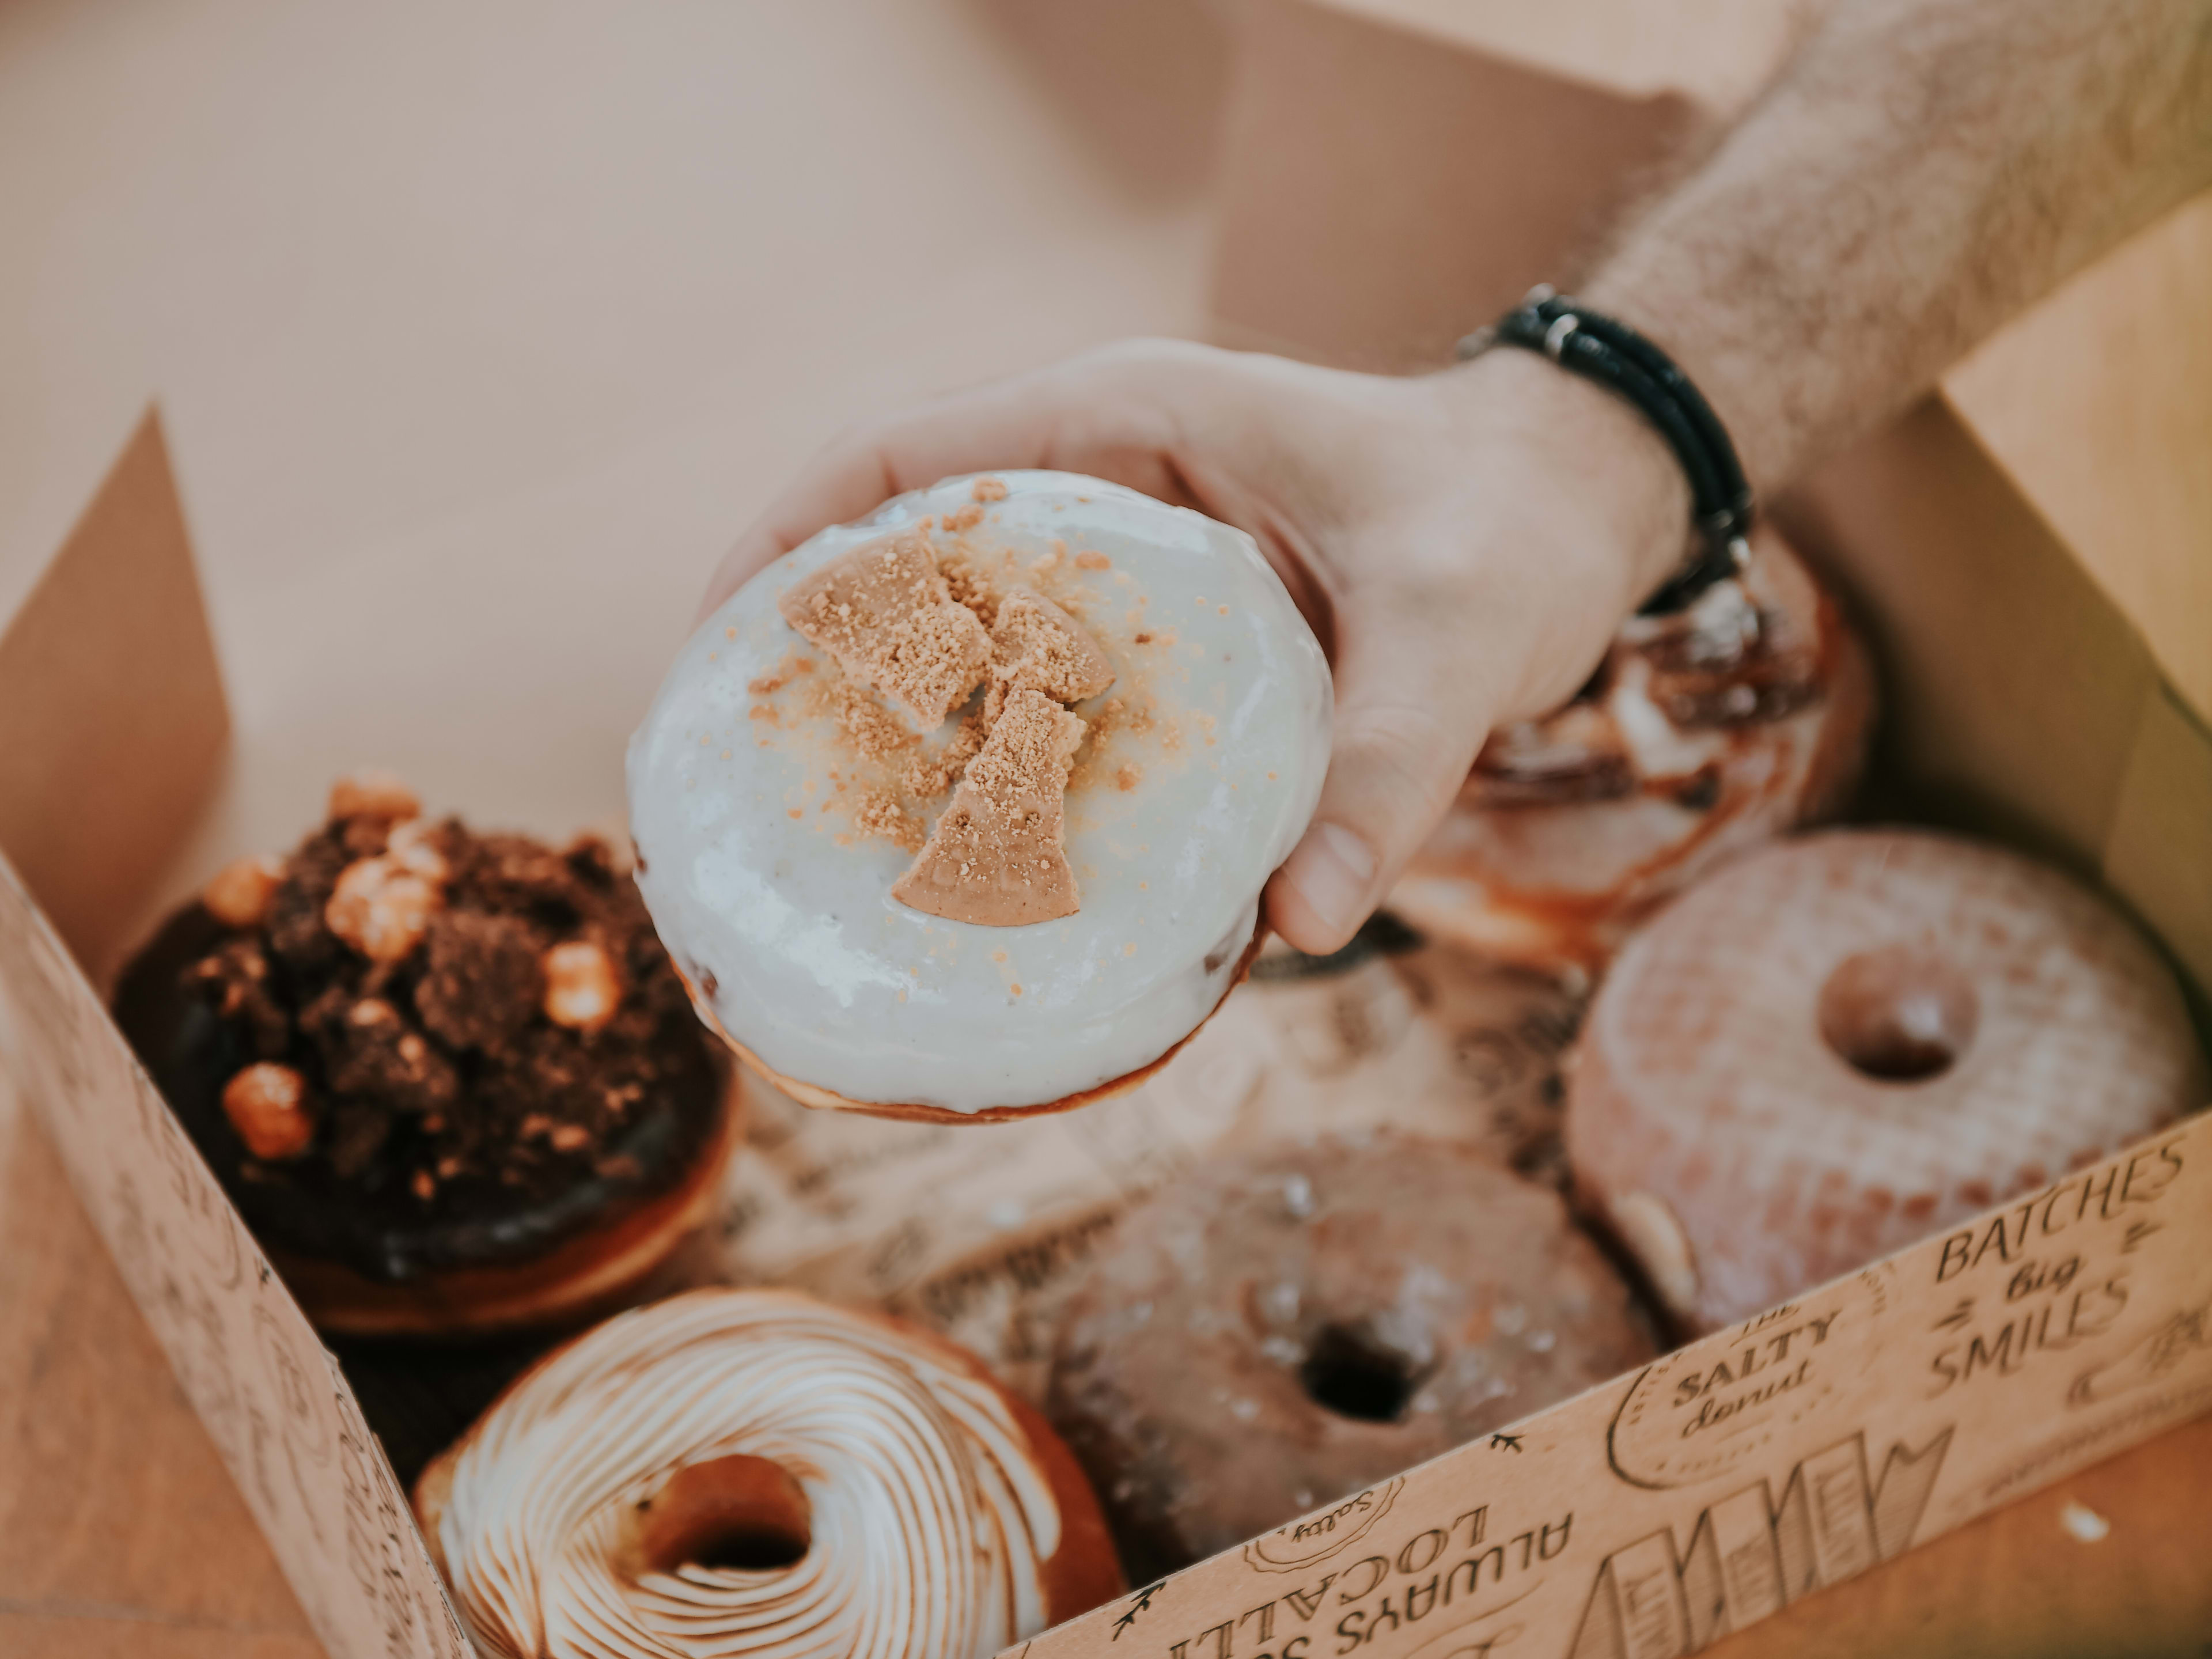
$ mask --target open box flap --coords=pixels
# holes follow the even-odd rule
[[[2212,735],[2178,694],[2164,685],[2145,710],[2105,843],[2105,870],[2112,887],[2144,913],[2158,916],[2158,933],[2192,975],[2202,996],[2212,997]]]
[[[149,410],[67,540],[0,635],[0,845],[62,937],[96,980],[102,980],[130,943],[128,931],[215,783],[228,726],[222,686],[158,415]]]
[[[110,1019],[92,979],[130,945],[128,930],[215,781],[228,726],[222,689],[158,417],[149,413],[0,641],[0,1072],[45,1124],[77,1194],[320,1638],[332,1655],[462,1659],[469,1651],[384,1456],[342,1375]]]
[[[2212,982],[2212,741],[2161,677],[2147,645],[1942,398],[1931,398],[1838,460],[1777,507],[1777,520],[1842,587],[1876,642],[1888,705],[1910,714],[1885,720],[1875,765],[1885,805],[2028,846],[2105,883],[2148,921],[2201,990]]]
[[[463,1659],[471,1653],[386,1460],[341,1373],[109,1018],[90,981],[3,855],[0,857],[0,1064],[16,1093],[39,1114],[88,1214],[325,1649],[339,1659]]]

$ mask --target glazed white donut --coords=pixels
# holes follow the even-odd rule
[[[1259,891],[1310,817],[1328,761],[1331,690],[1327,663],[1280,581],[1245,534],[1120,487],[1069,474],[1018,472],[949,481],[892,501],[864,523],[827,529],[745,585],[684,645],[629,750],[629,801],[639,884],[661,935],[708,1019],[769,1078],[806,1103],[973,1116],[1063,1105],[1124,1085],[1185,1040],[1233,985],[1256,938]],[[869,836],[856,804],[882,799],[907,763],[953,742],[954,721],[925,732],[888,727],[889,758],[857,753],[851,724],[823,690],[842,676],[830,651],[811,647],[779,610],[784,594],[855,549],[921,530],[938,556],[1005,591],[1027,586],[1066,609],[1102,650],[1115,679],[1107,691],[1073,704],[1086,726],[1066,798],[1066,848],[1080,895],[1076,912],[1016,927],[948,919],[902,904],[892,890],[915,860],[914,847]],[[909,720],[912,702],[884,698],[881,719]],[[945,806],[906,797],[906,821]]]
[[[1776,532],[1761,526],[1747,575],[1720,585],[1679,617],[1630,619],[1585,692],[1553,715],[1495,732],[1451,809],[1394,889],[1389,903],[1423,930],[1501,961],[1543,969],[1599,969],[1638,924],[1674,893],[1748,846],[1834,811],[1857,778],[1874,714],[1874,687],[1864,651],[1836,605]]]
[[[2100,1158],[2205,1103],[2206,1074],[2175,978],[2146,941],[2112,908],[2054,870],[2002,848],[1929,832],[1836,830],[1808,835],[1750,854],[1676,901],[1622,951],[1595,998],[1571,1070],[1565,1139],[1578,1195],[1643,1262],[1654,1288],[1687,1328],[1706,1330],[1739,1320]]]
[[[416,1505],[463,1617],[481,1649],[514,1659],[689,1659],[736,1654],[794,1659],[981,1659],[1113,1593],[1119,1582],[1092,1500],[1048,1429],[949,1343],[782,1291],[698,1291],[619,1316],[557,1351],[517,1382],[417,1485]],[[749,1540],[744,1560],[714,1559],[732,1536]]]

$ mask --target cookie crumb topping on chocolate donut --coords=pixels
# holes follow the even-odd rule
[[[157,1079],[258,1228],[276,1242],[392,1279],[433,1267],[519,1257],[673,1178],[719,1110],[719,1074],[683,990],[617,854],[595,836],[558,850],[523,835],[472,832],[454,818],[427,819],[404,784],[375,777],[343,781],[331,792],[331,817],[288,856],[236,862],[132,964],[118,994],[118,1015]]]

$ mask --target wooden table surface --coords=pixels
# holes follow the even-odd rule
[[[231,1482],[70,1190],[42,1129],[0,1109],[0,1639],[7,1659],[318,1659],[321,1650]],[[1797,1606],[1709,1650],[1719,1659],[1803,1656],[2212,1654],[2212,1418],[2173,1431]],[[2099,1541],[2082,1541],[2066,1523],[2081,1509],[2110,1528]]]

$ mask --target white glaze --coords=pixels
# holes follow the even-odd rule
[[[528,1373],[469,1434],[458,1450],[438,1538],[456,1602],[480,1644],[493,1652],[557,1659],[650,1659],[738,1653],[792,1659],[983,1659],[1046,1625],[1040,1568],[1059,1547],[1060,1511],[1028,1440],[996,1389],[882,1324],[787,1291],[702,1291],[608,1321]],[[735,1453],[776,1461],[796,1477],[811,1508],[809,1548],[791,1567],[764,1571],[695,1566],[629,1577],[620,1565],[629,1517],[680,1468]]]
[[[780,1073],[860,1102],[924,1104],[961,1112],[1045,1103],[1114,1080],[1154,1060],[1197,1025],[1219,1000],[1255,925],[1260,887],[1292,848],[1313,811],[1328,760],[1332,689],[1323,656],[1278,577],[1243,533],[1116,486],[1070,474],[1014,471],[965,543],[989,556],[1012,547],[1026,562],[1066,545],[1045,591],[1082,605],[1082,622],[1116,667],[1117,684],[1075,711],[1094,719],[1108,702],[1150,702],[1157,720],[1149,735],[1121,728],[1099,739],[1068,799],[1066,846],[1081,890],[1078,915],[1022,928],[992,928],[937,919],[898,905],[889,894],[911,855],[881,840],[837,841],[848,818],[823,809],[840,756],[827,721],[794,720],[787,692],[774,726],[750,715],[764,699],[747,690],[799,653],[830,667],[777,614],[777,597],[797,577],[882,534],[969,506],[974,480],[957,478],[893,501],[866,521],[825,531],[753,579],[684,645],[629,750],[629,790],[640,886],[665,943],[730,1034]],[[1075,553],[1103,553],[1110,569],[1077,568]],[[1142,775],[1127,791],[1111,781],[1125,763]]]

